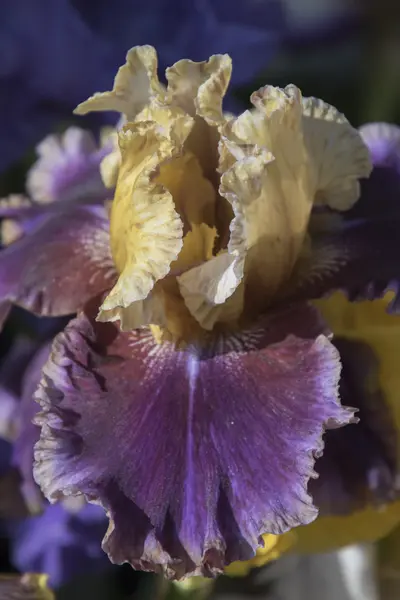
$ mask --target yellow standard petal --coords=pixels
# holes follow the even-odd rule
[[[400,324],[397,316],[386,313],[386,309],[394,294],[389,293],[381,300],[353,303],[348,301],[342,293],[336,293],[328,299],[315,302],[321,311],[335,335],[362,342],[368,344],[376,355],[379,365],[379,386],[387,404],[391,410],[396,428],[400,433],[400,370],[398,364],[400,352]],[[396,501],[383,507],[376,508],[372,506],[348,516],[320,517],[308,526],[296,528],[295,532],[297,539],[296,549],[300,552],[322,552],[359,542],[373,542],[389,534],[400,522],[400,502]],[[366,372],[367,384],[375,385],[371,377]],[[397,457],[400,461],[400,449]]]
[[[226,119],[222,109],[223,99],[230,81],[232,66],[231,58],[227,54],[212,56],[208,61],[200,62],[194,62],[190,60],[181,60],[165,71],[168,82],[167,94],[169,103],[182,107],[188,114],[194,117],[194,126],[186,143],[186,149],[194,153],[198,159],[204,174],[214,185],[218,185],[217,173],[218,159],[217,149],[219,136],[217,128],[221,126]]]
[[[211,328],[220,316],[218,306],[226,301],[244,280],[248,292],[248,296],[264,305],[288,278],[300,252],[313,202],[310,185],[308,158],[302,135],[302,108],[300,91],[292,85],[284,90],[270,87],[263,88],[251,97],[256,109],[245,113],[221,128],[220,165],[221,178],[220,193],[232,206],[234,217],[230,225],[230,239],[226,251],[205,264],[182,275],[179,279],[181,292],[189,309],[204,328]]]
[[[154,98],[162,98],[165,94],[165,87],[158,81],[157,68],[157,55],[153,46],[146,45],[135,47],[128,51],[125,64],[119,69],[114,81],[113,91],[96,93],[86,101],[78,105],[74,112],[79,115],[83,115],[93,111],[116,111],[126,116],[127,120],[133,120],[140,111]]]
[[[163,127],[153,120],[126,125],[119,134],[121,157],[121,166],[114,200],[111,211],[111,247],[115,264],[120,274],[118,281],[102,305],[99,315],[99,320],[108,320],[123,319],[123,313],[134,303],[146,299],[157,281],[163,278],[169,272],[171,263],[177,258],[182,247],[183,223],[176,211],[172,195],[159,179],[160,171],[164,163],[180,156],[183,144],[191,128],[192,120],[177,109],[168,112],[169,124]],[[168,119],[164,114],[166,124]]]
[[[351,126],[345,117],[336,108],[316,98],[303,98],[303,121],[304,137],[313,167],[313,184],[315,191],[315,204],[324,204],[335,210],[347,210],[351,208],[360,196],[359,178],[369,177],[372,167],[369,152],[359,132]]]
[[[121,156],[118,139],[118,132],[126,123],[125,117],[121,117],[116,127],[117,128],[109,127],[104,127],[101,132],[101,146],[107,146],[110,148],[110,152],[104,157],[100,164],[100,173],[105,187],[110,188],[114,188],[117,182],[121,163]]]

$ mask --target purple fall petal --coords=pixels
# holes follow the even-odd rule
[[[30,234],[18,240],[0,253],[0,302],[12,302],[30,311],[42,316],[59,316],[74,313],[89,300],[112,286],[115,278],[115,273],[109,247],[108,221],[105,209],[101,206],[76,206],[71,208],[57,211],[52,208],[51,215]]]
[[[352,405],[360,411],[356,414],[360,420],[357,425],[330,431],[326,433],[324,454],[317,462],[315,468],[321,477],[310,482],[309,490],[322,515],[348,514],[372,504],[378,508],[399,497],[400,489],[399,466],[397,462],[397,449],[398,438],[390,408],[386,403],[378,384],[378,365],[372,349],[365,344],[336,337],[335,344],[340,353],[342,364],[342,373],[340,385],[340,394],[343,403]]]
[[[395,292],[395,297],[389,309],[398,312],[400,308],[399,284],[400,278],[400,128],[387,125],[376,137],[365,136],[365,141],[370,145],[372,156],[375,162],[373,171],[370,178],[361,182],[361,197],[351,210],[341,213],[317,210],[312,217],[310,230],[311,250],[299,264],[289,295],[292,300],[313,299],[322,297],[336,290],[343,290],[350,300],[373,299],[381,297],[389,288]]]
[[[85,493],[89,500],[100,501],[109,514],[112,525],[102,545],[114,563],[129,562],[136,568],[163,572],[172,579],[189,574],[214,575],[231,561],[251,558],[259,545],[262,532],[278,533],[313,520],[317,513],[306,490],[316,457],[322,453],[323,430],[352,422],[353,412],[340,406],[338,398],[339,361],[336,350],[321,333],[323,328],[314,309],[303,305],[269,317],[251,329],[234,335],[214,337],[206,347],[192,345],[178,352],[170,343],[156,344],[148,330],[122,333],[113,325],[96,323],[83,314],[73,321],[56,339],[37,396],[43,411],[35,418],[42,426],[41,438],[35,448],[35,476],[47,497],[54,501],[62,494]]]

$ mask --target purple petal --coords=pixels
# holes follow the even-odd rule
[[[338,401],[339,360],[336,350],[322,334],[315,309],[305,306],[273,315],[253,328],[234,335],[218,335],[205,348],[194,344],[179,352],[170,343],[156,344],[148,329],[123,334],[113,325],[93,322],[84,314],[76,319],[57,337],[37,395],[43,410],[36,419],[42,426],[41,438],[35,448],[35,476],[47,497],[53,501],[61,496],[82,493],[105,507],[112,523],[103,545],[113,562],[129,562],[136,568],[163,572],[173,579],[189,574],[211,575],[220,572],[226,563],[252,557],[264,532],[280,533],[294,526],[312,521],[317,513],[306,490],[316,456],[321,455],[323,430],[352,422],[352,410],[342,408]]]
[[[114,282],[115,274],[109,247],[108,221],[104,208],[100,206],[76,206],[68,210],[56,211],[31,234],[20,239],[0,253],[0,301],[14,303],[41,316],[56,316],[67,315],[75,312],[93,297],[110,288]]]
[[[18,470],[22,478],[21,485],[21,490],[29,512],[36,513],[42,509],[43,503],[43,497],[36,483],[33,478],[33,462],[34,446],[40,436],[40,428],[33,423],[33,419],[38,411],[38,405],[34,399],[34,395],[41,379],[42,369],[49,357],[51,344],[47,344],[38,350],[28,367],[24,375],[21,398],[18,409],[15,416],[15,424],[17,435],[14,444],[12,463]]]
[[[62,135],[51,135],[45,138],[37,147],[38,160],[28,172],[26,188],[31,198],[35,201],[45,203],[56,201],[72,202],[76,201],[88,203],[93,201],[97,202],[110,196],[111,192],[105,188],[100,175],[100,164],[102,160],[112,149],[111,145],[98,149],[95,139],[90,132],[76,127],[70,127]]]
[[[310,483],[310,492],[322,515],[349,514],[372,504],[378,508],[399,497],[399,466],[397,462],[397,436],[393,417],[378,384],[378,362],[371,348],[367,344],[336,337],[335,344],[339,351],[343,367],[340,385],[340,394],[343,402],[351,404],[360,411],[356,414],[360,419],[358,425],[326,432],[324,455],[318,459],[315,468],[320,477]]]
[[[294,287],[289,294],[292,299],[311,299],[323,297],[335,290],[343,290],[350,300],[373,299],[381,297],[389,289],[395,292],[394,300],[389,309],[397,312],[400,308],[399,288],[400,276],[400,144],[394,144],[393,137],[395,133],[400,141],[400,128],[388,125],[381,135],[389,130],[391,139],[380,137],[381,146],[378,151],[376,137],[372,143],[369,137],[365,140],[371,143],[372,155],[376,162],[370,179],[361,181],[361,196],[354,208],[347,212],[338,214],[332,211],[319,211],[314,213],[311,224],[311,252],[299,265],[299,269],[294,278]]]

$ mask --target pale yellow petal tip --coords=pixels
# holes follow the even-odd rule
[[[253,105],[270,117],[273,113],[277,113],[281,115],[281,119],[285,115],[292,114],[293,125],[297,116],[297,121],[301,114],[301,104],[302,98],[301,91],[295,86],[291,84],[282,89],[278,87],[267,85],[252,94],[250,99]],[[293,114],[293,109],[295,110]]]
[[[143,109],[152,97],[163,97],[165,93],[164,88],[157,78],[157,53],[152,46],[146,45],[135,47],[128,51],[126,58],[126,62],[118,71],[114,81],[113,91],[98,92],[85,101],[79,104],[74,111],[75,114],[84,115],[93,111],[117,111],[126,116],[129,120],[133,120],[138,113]]]
[[[303,98],[304,134],[307,147],[311,159],[314,172],[314,180],[315,200],[317,204],[324,204],[335,210],[349,210],[359,198],[360,192],[359,179],[368,177],[373,169],[369,151],[359,132],[351,126],[345,117],[334,107],[316,98]]]
[[[222,109],[223,99],[229,84],[232,70],[232,61],[229,55],[213,55],[208,61],[196,62],[187,59],[181,60],[165,71],[168,82],[168,91],[170,102],[177,103],[191,114],[197,113],[201,117],[210,125],[218,126],[225,121]]]
[[[99,310],[97,321],[102,322],[114,322],[119,321],[121,331],[127,332],[145,326],[153,326],[165,327],[167,323],[163,298],[161,294],[150,294],[147,298],[142,301],[135,302],[124,308],[120,306],[113,308],[107,308],[107,306],[113,306],[113,301],[108,302],[108,297]]]

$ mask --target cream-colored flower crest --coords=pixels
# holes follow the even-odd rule
[[[294,84],[282,89],[266,86],[251,95],[253,108],[236,117],[223,113],[222,102],[229,83],[232,65],[229,55],[214,55],[206,62],[180,61],[166,70],[167,86],[160,84],[157,75],[157,54],[150,45],[130,49],[125,65],[119,69],[112,92],[98,93],[77,107],[76,112],[81,115],[94,110],[112,110],[120,112],[125,120],[115,137],[119,144],[101,167],[105,184],[117,186],[111,212],[111,245],[119,279],[101,307],[98,319],[105,321],[120,320],[123,331],[147,325],[157,325],[177,337],[187,336],[189,331],[213,329],[218,323],[237,323],[243,316],[265,307],[288,281],[306,240],[309,217],[314,204],[323,204],[340,211],[347,210],[357,201],[360,191],[358,178],[369,176],[371,166],[368,151],[359,134],[335,108],[317,99],[303,97]]]

